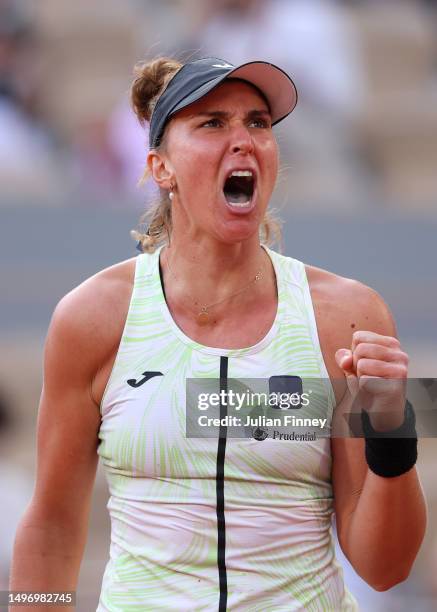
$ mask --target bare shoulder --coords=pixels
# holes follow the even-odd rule
[[[384,333],[393,326],[393,318],[387,305],[379,293],[370,287],[356,280],[343,277],[317,267],[306,266],[306,270],[314,305],[319,310],[321,315],[327,316],[335,322],[347,321],[351,329],[362,329],[369,324],[375,332]]]
[[[372,288],[356,280],[343,277],[317,267],[305,266],[315,313],[320,340],[328,370],[335,376],[343,376],[335,361],[334,356],[336,349],[351,346],[353,332],[367,330],[386,335],[396,335],[396,330],[393,318],[387,305],[381,296]]]
[[[56,307],[53,318],[67,325],[75,332],[81,332],[90,342],[97,341],[107,343],[114,326],[117,327],[118,320],[128,304],[133,285],[135,265],[135,257],[109,267],[97,273],[83,282],[63,297]]]
[[[136,257],[116,264],[101,271],[86,280],[63,297],[54,311],[46,343],[64,347],[63,354],[68,355],[69,360],[78,357],[75,361],[83,370],[83,374],[93,376],[111,356],[118,345],[122,332],[128,309],[133,286]],[[64,350],[68,345],[68,351]]]

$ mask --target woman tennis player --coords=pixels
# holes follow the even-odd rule
[[[208,58],[181,64],[162,57],[139,67],[131,98],[140,121],[150,123],[149,171],[160,188],[162,199],[152,213],[148,232],[139,236],[143,254],[101,271],[63,298],[55,310],[46,343],[45,374],[38,425],[38,462],[36,490],[16,535],[11,588],[39,591],[75,590],[87,534],[89,508],[98,455],[105,465],[110,490],[111,546],[98,605],[98,611],[217,610],[281,611],[300,610],[354,610],[358,605],[346,588],[335,557],[330,527],[334,511],[340,545],[358,574],[376,590],[385,590],[407,578],[424,535],[426,516],[424,500],[415,467],[417,448],[412,410],[399,386],[381,392],[370,387],[363,419],[364,438],[326,437],[305,441],[255,437],[228,437],[225,424],[214,438],[186,436],[188,379],[217,379],[225,392],[230,379],[283,380],[326,379],[321,400],[329,427],[348,390],[382,379],[406,380],[408,356],[400,348],[391,314],[382,299],[368,287],[274,252],[260,243],[273,230],[267,212],[278,171],[278,148],[272,127],[293,111],[298,97],[292,80],[278,67],[259,61],[235,67],[220,59]],[[220,415],[227,407],[221,397]]]

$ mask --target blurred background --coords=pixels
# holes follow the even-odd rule
[[[182,60],[211,54],[235,63],[258,58],[275,62],[292,74],[300,93],[298,108],[276,130],[281,152],[281,170],[273,203],[284,222],[284,252],[301,260],[362,281],[380,291],[395,315],[401,340],[411,359],[411,376],[437,377],[437,3],[423,0],[105,0],[0,0],[0,403],[0,589],[6,589],[15,526],[32,492],[35,460],[35,429],[41,383],[43,343],[51,314],[59,298],[96,271],[137,253],[129,233],[156,192],[154,186],[136,187],[146,156],[147,133],[137,125],[127,100],[134,62],[160,54],[171,54]],[[419,468],[430,509],[429,527],[422,550],[409,580],[387,593],[375,593],[357,578],[344,559],[346,580],[364,610],[435,610],[437,606],[437,487],[434,476],[437,450],[435,439],[422,439]],[[99,468],[95,490],[89,537],[81,572],[77,610],[87,612],[96,608],[109,542],[106,482]]]

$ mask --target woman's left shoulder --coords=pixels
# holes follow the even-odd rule
[[[343,335],[348,335],[359,330],[367,330],[386,335],[395,335],[396,333],[393,317],[388,306],[379,293],[372,288],[357,280],[341,276],[317,267],[306,265],[305,267],[314,308],[318,324],[324,327],[328,325],[331,330],[336,330]]]

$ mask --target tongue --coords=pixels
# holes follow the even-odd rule
[[[250,196],[244,193],[240,192],[239,193],[233,192],[225,192],[225,196],[227,201],[231,204],[234,203],[246,203],[250,200]]]

